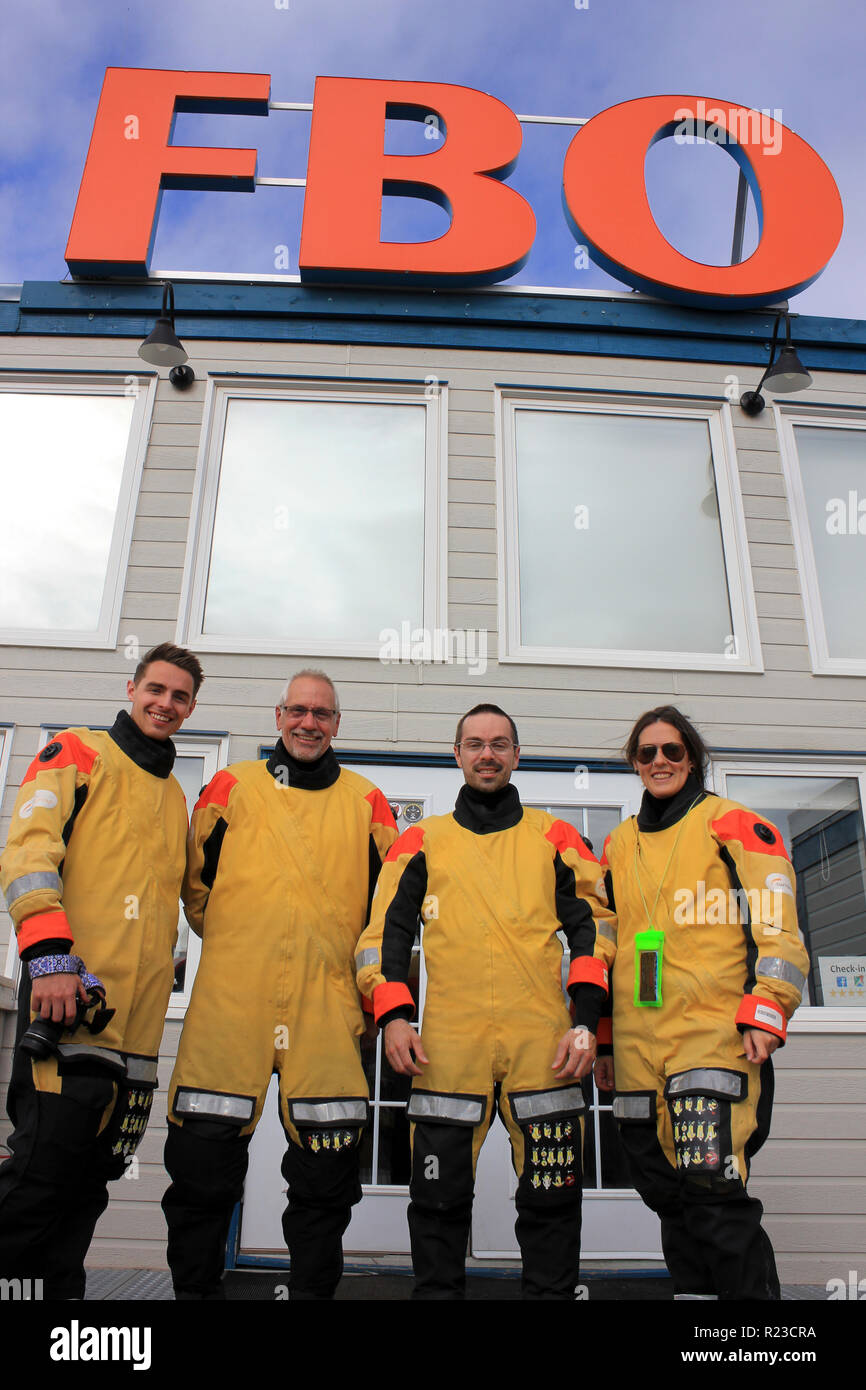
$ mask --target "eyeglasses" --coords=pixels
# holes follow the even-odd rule
[[[649,744],[640,746],[635,753],[635,761],[641,765],[648,765],[653,762],[659,749],[666,760],[673,763],[680,763],[686,755],[686,750],[683,744],[671,742],[660,745]]]
[[[292,720],[303,720],[308,714],[312,715],[315,721],[320,724],[325,724],[331,721],[336,714],[335,710],[322,707],[310,708],[298,705],[282,705],[278,707]]]
[[[464,752],[472,755],[482,752],[487,746],[495,755],[506,755],[510,749],[517,746],[512,741],[505,738],[499,738],[489,741],[485,741],[475,738],[466,738],[457,746],[462,748]]]

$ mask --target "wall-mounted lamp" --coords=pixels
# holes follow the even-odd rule
[[[775,394],[798,391],[808,388],[812,383],[811,375],[803,366],[791,342],[790,329],[790,317],[786,311],[777,315],[774,325],[769,364],[758,384],[756,390],[744,392],[740,398],[740,406],[748,416],[757,416],[765,408],[765,401],[760,393],[762,385]],[[779,328],[781,319],[785,318],[786,332],[785,343],[774,362]]]
[[[145,361],[156,366],[170,367],[169,379],[174,386],[180,389],[186,389],[194,382],[195,376],[193,369],[186,365],[189,356],[175,333],[174,320],[175,311],[173,285],[167,281],[164,285],[161,312],[153,330],[138,350],[138,355]]]

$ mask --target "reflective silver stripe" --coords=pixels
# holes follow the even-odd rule
[[[756,975],[780,980],[792,985],[802,994],[807,978],[792,964],[781,958],[765,958],[758,963]]]
[[[606,921],[596,922],[597,935],[616,943],[617,939],[617,930],[616,926],[611,924]]]
[[[254,1098],[241,1096],[188,1090],[184,1088],[179,1088],[174,1103],[174,1114],[181,1116],[207,1116],[213,1118],[220,1118],[248,1123],[252,1119],[255,1107]]]
[[[290,1112],[295,1124],[326,1125],[343,1123],[350,1124],[364,1124],[367,1119],[367,1105],[365,1101],[358,1099],[351,1100],[312,1102],[289,1101]]]
[[[126,1061],[127,1076],[129,1080],[144,1083],[157,1081],[158,1063],[157,1059],[151,1059],[133,1056],[127,1056]]]
[[[509,1100],[514,1117],[520,1122],[571,1112],[579,1111],[586,1108],[581,1088],[577,1086],[569,1086],[531,1095],[509,1095]]]
[[[378,965],[380,961],[380,951],[376,948],[367,948],[362,951],[358,952],[355,958],[356,968],[360,970],[365,967]]]
[[[743,1095],[743,1078],[738,1074],[711,1068],[697,1068],[667,1079],[666,1094],[670,1096],[681,1094],[687,1091],[704,1091],[717,1092],[738,1099]]]
[[[422,1119],[426,1118],[448,1120],[466,1124],[479,1124],[483,1118],[484,1101],[472,1098],[412,1092],[407,1113],[411,1119]]]
[[[80,1058],[94,1059],[108,1064],[122,1072],[126,1072],[126,1062],[123,1056],[119,1052],[100,1047],[77,1044],[62,1044],[58,1046],[57,1051],[61,1056],[69,1059]]]
[[[644,1095],[633,1096],[621,1095],[614,1098],[612,1107],[614,1118],[622,1120],[651,1120],[654,1116],[654,1108],[651,1097]]]
[[[5,892],[6,903],[9,907],[20,897],[31,892],[42,890],[49,890],[55,892],[58,896],[62,894],[62,881],[57,873],[53,871],[47,871],[27,874],[19,877],[11,882]]]

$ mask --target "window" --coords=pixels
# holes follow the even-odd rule
[[[155,378],[70,376],[37,380],[6,373],[0,379],[0,477],[5,515],[15,522],[4,527],[4,542],[0,554],[0,641],[10,643],[114,648],[139,481],[155,387]]]
[[[845,419],[836,414],[821,417],[775,407],[783,446],[783,463],[791,506],[798,567],[802,576],[803,593],[813,670],[818,673],[866,674],[866,607],[861,600],[866,587],[866,431],[862,417]]]
[[[0,975],[4,975],[8,978],[14,978],[17,956],[14,928],[1,894],[0,895],[0,932],[6,930],[7,948],[5,955],[0,953]],[[0,724],[0,806],[2,806],[6,783],[6,779],[14,732],[14,725]]]
[[[444,387],[392,385],[313,386],[280,383],[211,383],[194,511],[195,539],[182,598],[185,638],[198,649],[377,656],[390,633],[437,627],[445,610],[443,429]]]
[[[721,763],[714,765],[713,774],[717,791],[763,814],[779,827],[797,877],[797,906],[799,926],[810,954],[811,967],[803,1003],[794,1020],[820,1019],[825,1023],[866,1023],[866,840],[863,811],[866,774],[862,769],[838,766],[771,767],[764,765]]]
[[[499,498],[500,502],[499,571],[505,621],[501,623],[502,660],[613,666],[761,670],[760,648],[728,406],[631,404],[549,397],[550,393],[515,396],[500,389]]]
[[[219,769],[228,764],[228,736],[200,737],[192,735],[176,734],[173,739],[177,753],[173,773],[185,795],[189,817],[202,790],[210,781]],[[191,931],[181,906],[179,910],[178,936],[174,954],[175,968],[175,980],[167,1011],[167,1018],[183,1018],[189,1003],[191,991],[201,952],[200,938]]]

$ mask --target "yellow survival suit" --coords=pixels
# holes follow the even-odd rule
[[[330,1296],[341,1271],[340,1240],[354,1202],[360,1199],[358,1140],[368,1112],[368,1090],[360,1059],[359,1036],[365,1027],[351,963],[382,859],[397,835],[393,817],[381,792],[359,775],[340,768],[331,749],[311,768],[289,759],[281,740],[270,760],[239,763],[215,775],[194,809],[183,897],[191,927],[203,937],[203,948],[170,1088],[166,1166],[175,1183],[162,1201],[169,1225],[169,1259],[178,1296],[217,1296],[231,1211],[241,1194],[249,1140],[259,1119],[272,1073],[278,1074],[280,1115],[290,1144],[282,1170],[289,1183],[289,1204],[283,1225],[292,1256],[292,1296]],[[312,1242],[298,1239],[300,1225],[311,1224],[321,1267],[300,1269]]]
[[[79,1299],[84,1293],[83,1261],[97,1220],[107,1203],[106,1181],[121,1176],[144,1132],[157,1079],[157,1056],[171,989],[187,820],[183,791],[171,774],[175,747],[146,738],[124,710],[109,733],[78,728],[62,732],[39,753],[26,772],[16,801],[0,879],[18,934],[19,950],[24,961],[73,952],[102,982],[113,1017],[96,1037],[84,1026],[63,1034],[57,1055],[36,1061],[17,1049],[8,1105],[17,1130],[9,1143],[14,1155],[0,1170],[0,1275],[25,1273],[44,1278],[46,1297]],[[30,982],[25,969],[19,1037],[29,1019]]]
[[[784,1040],[787,1021],[800,1001],[809,962],[797,930],[794,875],[778,829],[743,806],[703,791],[692,775],[659,824],[644,811],[616,827],[605,846],[608,886],[617,911],[617,946],[612,985],[616,1095],[613,1106],[638,1192],[661,1217],[664,1253],[679,1297],[779,1298],[772,1248],[760,1225],[762,1205],[745,1193],[750,1159],[769,1133],[773,1083],[772,1062],[754,1065],[745,1058],[741,1028],[761,1028]],[[641,957],[639,934],[654,929],[663,932],[658,1004],[635,1002],[654,995],[657,969],[651,940]]]
[[[408,1111],[413,1124],[413,1161],[409,1217],[417,1297],[461,1297],[477,1156],[498,1105],[509,1134],[518,1181],[517,1231],[524,1262],[524,1296],[573,1298],[579,1265],[583,1093],[579,1081],[556,1080],[551,1065],[560,1039],[572,1023],[562,993],[562,948],[556,932],[566,933],[572,955],[568,982],[576,1001],[577,1021],[593,1033],[606,990],[605,956],[612,952],[612,916],[607,910],[600,866],[572,826],[540,810],[521,806],[515,787],[498,792],[495,817],[478,808],[491,800],[465,785],[452,815],[428,818],[404,832],[387,857],[368,926],[356,953],[359,988],[372,999],[378,1022],[411,1015],[413,1004],[406,982],[419,914],[427,981],[422,1033],[430,1064],[414,1082]]]

